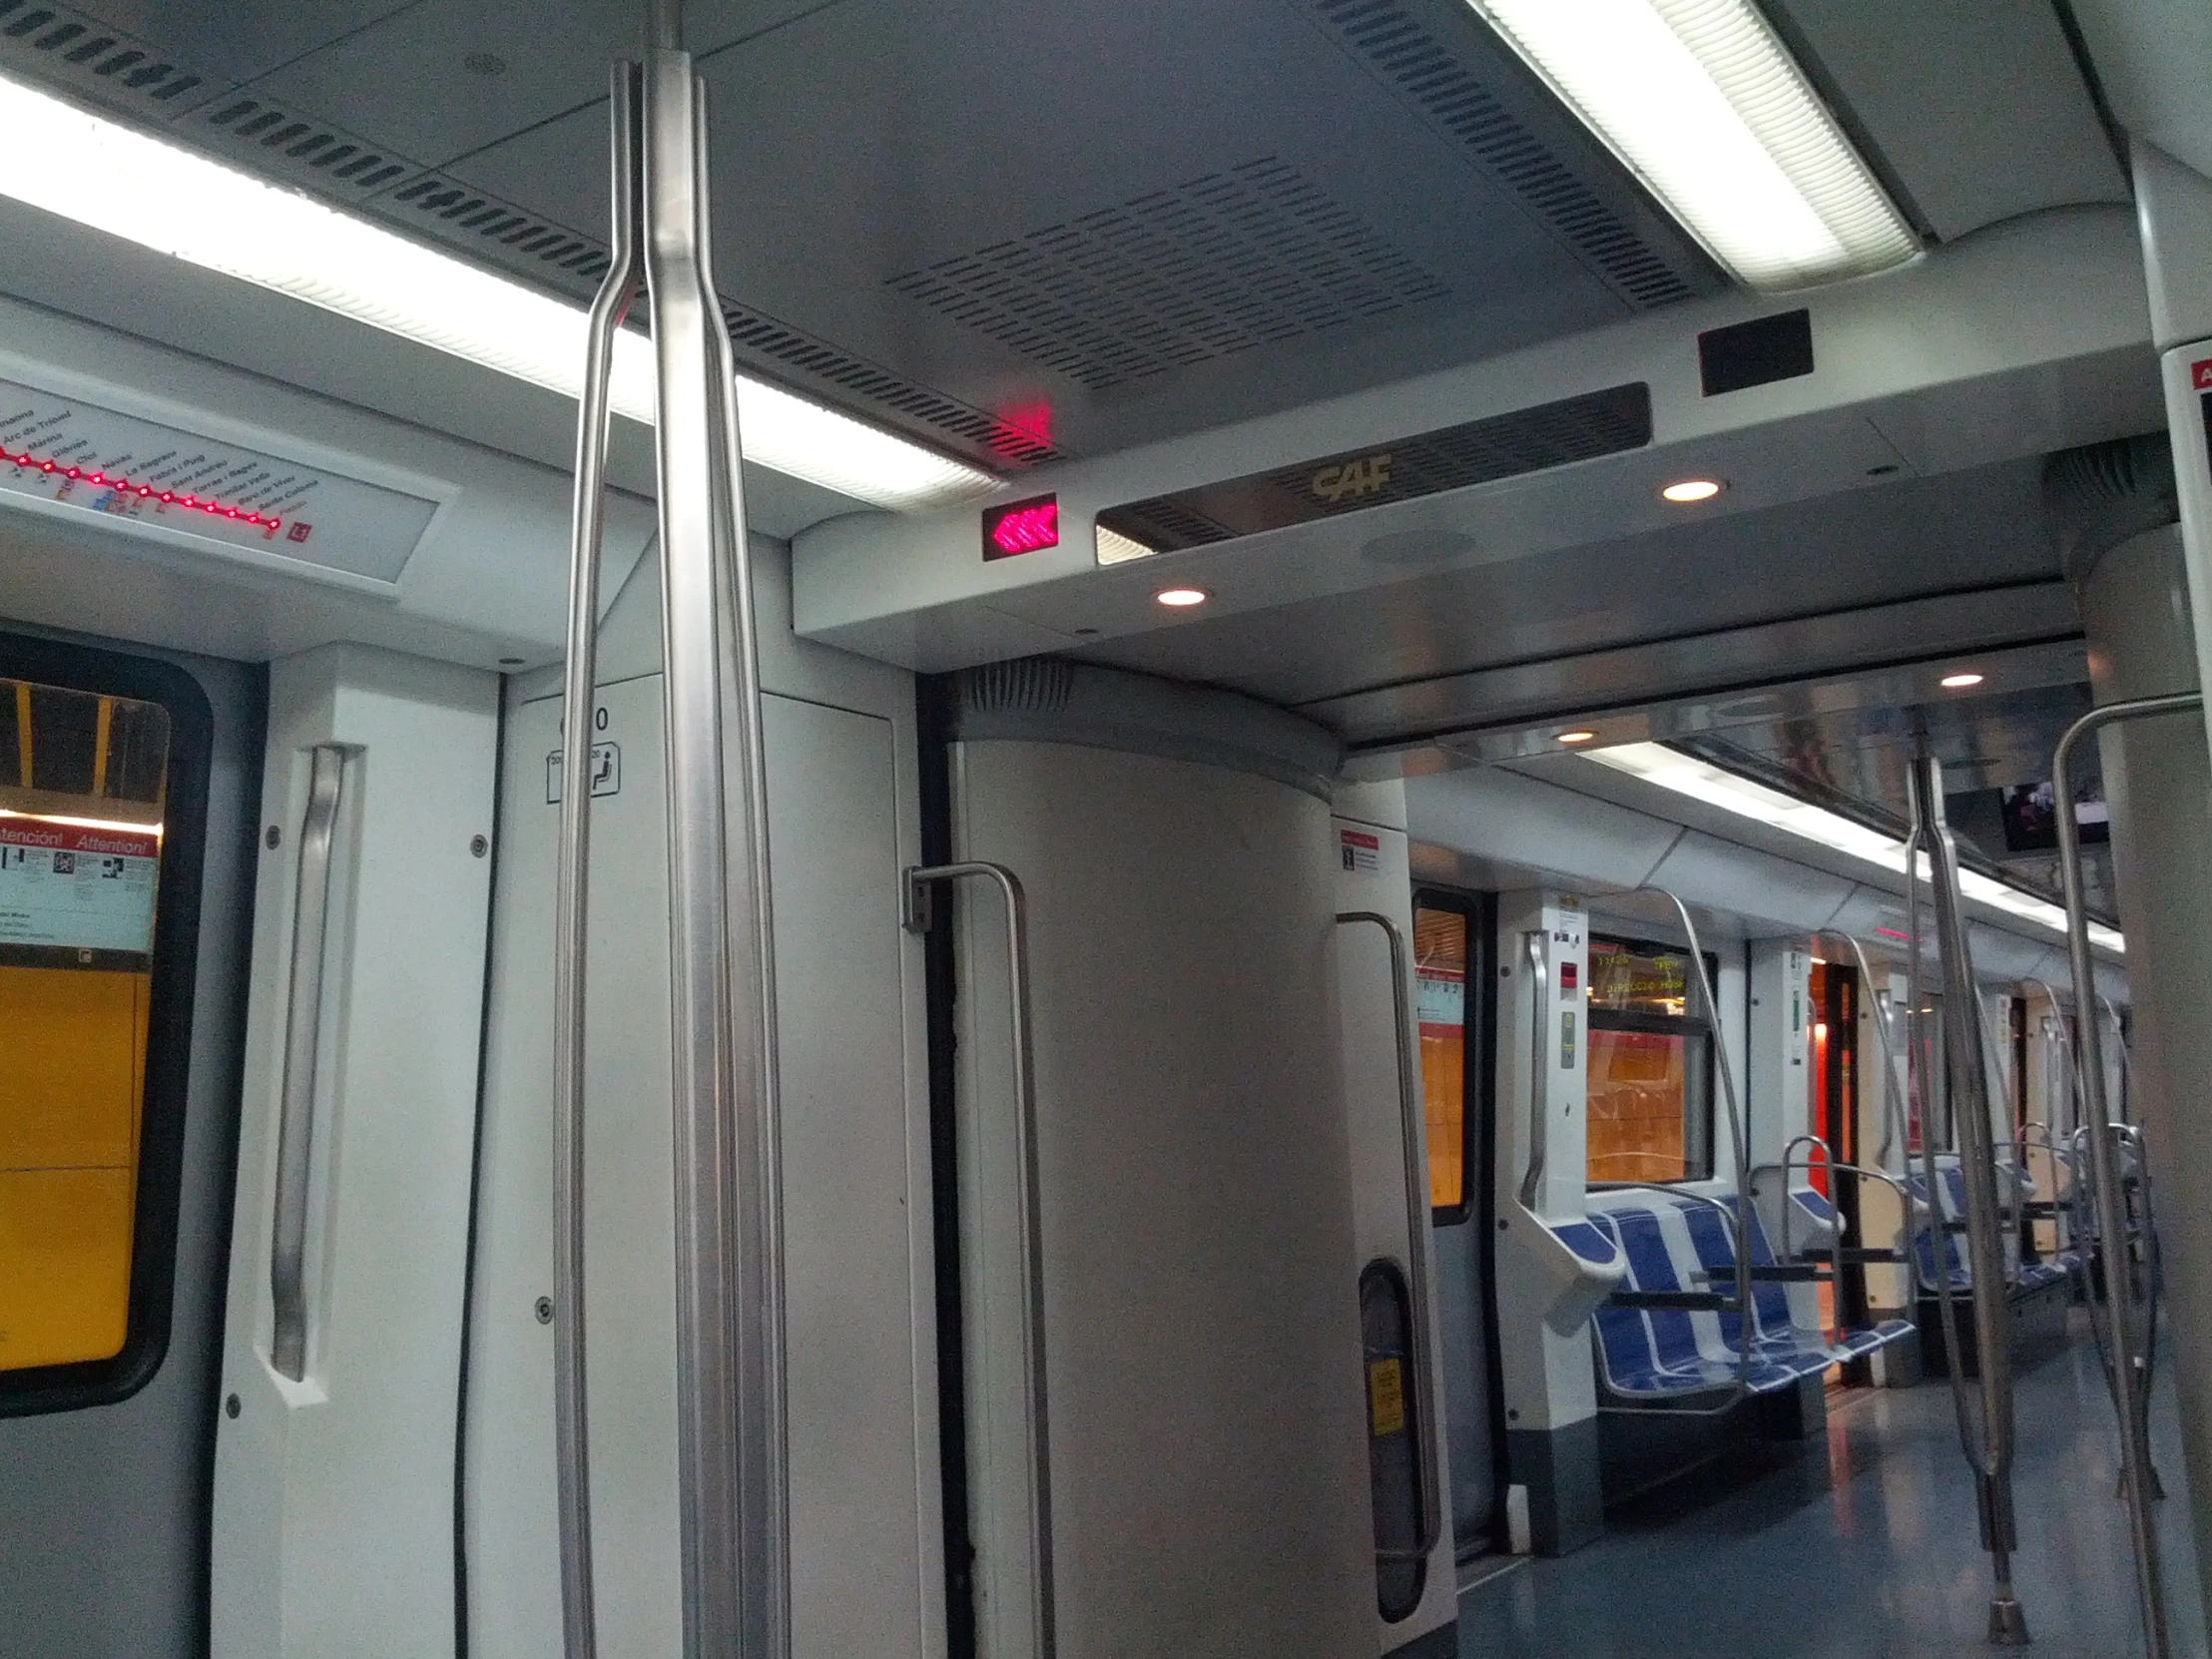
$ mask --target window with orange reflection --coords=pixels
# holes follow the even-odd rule
[[[1667,946],[1599,935],[1591,939],[1589,963],[1586,1173],[1590,1183],[1703,1179],[1712,1173],[1712,1039],[1700,1012],[1688,953]]]
[[[1431,1207],[1436,1211],[1459,1212],[1466,1205],[1465,1132],[1467,1041],[1467,982],[1470,917],[1465,911],[1415,904],[1413,941],[1421,1073],[1425,1105]]]

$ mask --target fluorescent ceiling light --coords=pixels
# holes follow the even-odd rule
[[[1888,269],[1913,258],[1918,246],[1910,229],[1752,0],[1468,0],[1502,36],[1728,270],[1752,289],[1780,291]]]
[[[1907,868],[1904,841],[1658,744],[1638,743],[1585,753],[1585,757],[1670,791],[1879,866],[1902,880]],[[2066,918],[2064,908],[1975,871],[1960,869],[1961,895],[2065,936]],[[2124,938],[2119,932],[2092,920],[2087,929],[2092,943],[2115,953],[2124,953]],[[1924,857],[1921,874],[1927,879],[1928,867]]]
[[[580,394],[586,319],[581,309],[371,224],[6,79],[0,79],[0,153],[67,161],[0,171],[0,194],[170,256],[299,299],[568,396]],[[997,481],[986,473],[773,385],[739,375],[736,402],[746,459],[880,507],[903,511],[947,504],[987,493]],[[650,340],[626,329],[618,335],[610,398],[616,411],[648,425],[654,419],[655,381]]]

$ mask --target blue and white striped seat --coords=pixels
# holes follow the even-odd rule
[[[1601,1381],[1609,1392],[1627,1400],[1659,1400],[1731,1387],[1741,1372],[1752,1393],[1774,1392],[1902,1338],[1913,1328],[1898,1321],[1850,1334],[1838,1345],[1792,1323],[1785,1286],[1775,1281],[1753,1284],[1750,1367],[1744,1374],[1738,1350],[1742,1329],[1740,1313],[1602,1305],[1594,1319]],[[1627,1289],[1644,1292],[1732,1294],[1735,1268],[1733,1233],[1726,1216],[1694,1199],[1647,1188],[1594,1199],[1590,1222],[1606,1231],[1628,1263]],[[1747,1229],[1752,1264],[1773,1266],[1772,1248],[1754,1213]]]

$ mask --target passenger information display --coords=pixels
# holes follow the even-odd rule
[[[46,508],[58,506],[174,536],[189,536],[216,551],[257,563],[389,591],[419,543],[439,507],[434,500],[299,464],[6,379],[0,379],[0,500],[18,496]]]
[[[83,827],[30,819],[0,819],[0,947],[30,947],[152,955],[160,838],[151,830]]]

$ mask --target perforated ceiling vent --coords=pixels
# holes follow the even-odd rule
[[[1635,225],[1636,208],[1626,189],[1614,203],[1564,162],[1536,128],[1539,112],[1510,108],[1512,68],[1496,53],[1490,62],[1471,61],[1474,33],[1484,27],[1469,14],[1451,18],[1462,38],[1451,44],[1423,24],[1407,0],[1306,0],[1327,31],[1410,105],[1459,145],[1618,293],[1642,309],[1716,290],[1724,283],[1686,244],[1677,258],[1655,246]],[[1493,80],[1509,89],[1505,99],[1487,82]],[[1466,12],[1453,0],[1453,13]]]
[[[165,120],[224,84],[73,8],[21,0],[0,0],[0,61],[89,92],[107,102],[138,106],[161,112]]]
[[[1444,296],[1445,285],[1288,164],[1269,156],[894,277],[888,284],[1095,390],[1382,314]]]
[[[192,146],[227,157],[260,176],[283,179],[341,205],[407,227],[540,286],[587,299],[608,268],[605,242],[525,210],[287,105],[184,63],[70,8],[27,0],[0,0],[0,64],[47,84],[67,87],[143,126],[165,127]],[[947,447],[992,465],[1020,467],[1060,458],[1059,450],[1018,423],[950,399],[759,311],[725,299],[725,314],[741,361],[830,401],[888,418],[888,424],[933,436]]]

